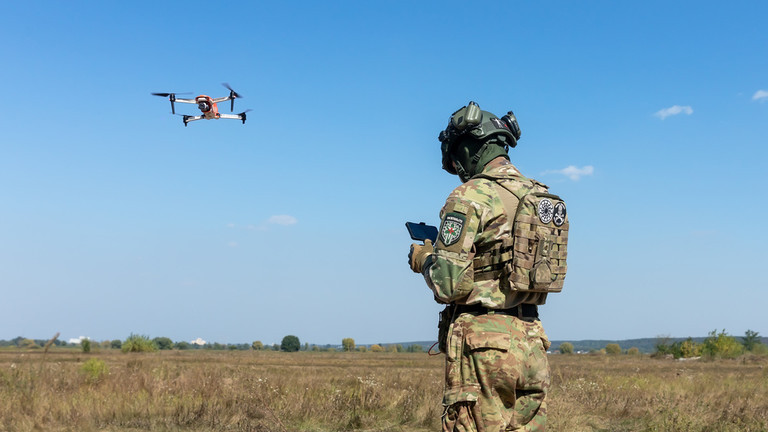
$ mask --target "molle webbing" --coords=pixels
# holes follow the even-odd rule
[[[475,280],[488,280],[500,277],[509,281],[509,288],[514,291],[545,292],[558,292],[562,290],[567,267],[566,263],[569,222],[564,202],[557,196],[548,193],[545,185],[523,177],[511,177],[497,178],[486,175],[479,175],[495,182],[496,189],[510,220],[512,236],[504,238],[489,250],[479,251],[473,262],[475,273]]]

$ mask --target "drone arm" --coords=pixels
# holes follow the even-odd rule
[[[215,98],[213,99],[213,103],[218,103],[223,102],[232,99],[234,99],[230,96],[225,96],[227,97]]]
[[[192,104],[197,104],[197,101],[194,99],[188,99],[176,98],[175,101],[176,102]]]
[[[245,113],[242,113],[238,114],[220,114],[220,118],[227,119],[229,119],[242,120],[244,124],[246,116]]]

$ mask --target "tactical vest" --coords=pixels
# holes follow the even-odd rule
[[[512,230],[487,250],[478,250],[473,262],[475,273],[475,280],[486,280],[500,278],[502,282],[502,289],[506,288],[514,292],[561,292],[567,268],[566,261],[569,223],[564,201],[556,195],[550,194],[546,185],[524,177],[494,177],[483,173],[475,176],[492,180],[502,202]]]

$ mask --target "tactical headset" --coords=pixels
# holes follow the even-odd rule
[[[468,105],[461,108],[452,114],[448,125],[445,130],[440,132],[439,137],[441,144],[443,169],[450,173],[461,177],[462,181],[466,181],[469,172],[474,170],[474,166],[464,167],[453,158],[452,154],[458,143],[465,137],[478,141],[485,141],[492,137],[498,138],[505,153],[509,147],[514,148],[522,134],[514,113],[510,111],[500,119],[490,112],[480,110],[479,106],[471,100]],[[471,164],[476,165],[486,148],[487,143],[476,153]],[[454,161],[458,166],[454,168]]]

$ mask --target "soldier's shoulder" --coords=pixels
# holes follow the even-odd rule
[[[467,201],[480,204],[489,203],[495,194],[493,187],[494,181],[491,179],[478,177],[476,178],[472,178],[467,181],[453,190],[449,197],[449,200]]]

